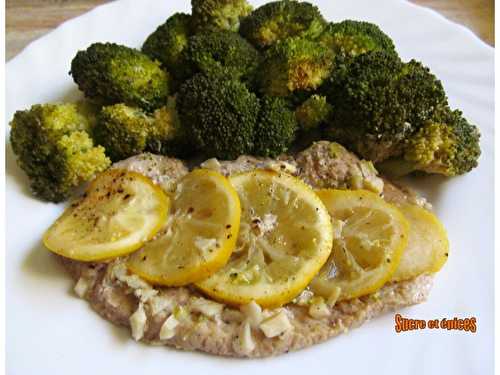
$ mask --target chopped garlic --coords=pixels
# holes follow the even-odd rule
[[[137,310],[130,316],[129,320],[131,328],[132,333],[132,337],[137,341],[141,339],[144,334],[147,317],[144,308],[143,303],[139,303]]]
[[[288,162],[284,161],[269,160],[265,160],[257,164],[256,167],[259,168],[270,170],[277,172],[285,172],[290,174],[294,174],[298,171],[297,170],[296,166]]]
[[[312,291],[308,290],[304,290],[292,301],[295,303],[300,306],[305,306],[309,305],[310,300],[313,298],[314,294]]]
[[[202,255],[205,255],[205,253],[213,251],[216,247],[218,241],[214,238],[205,238],[198,236],[194,238],[194,242],[195,246],[202,252]]]
[[[152,315],[155,315],[165,310],[169,313],[174,309],[175,305],[175,303],[170,297],[166,296],[155,296],[148,300],[148,301]]]
[[[175,336],[176,332],[176,328],[179,324],[179,321],[173,316],[175,315],[170,315],[165,321],[162,326],[160,330],[159,336],[160,340],[164,340],[169,339]]]
[[[370,177],[366,177],[363,181],[363,187],[364,189],[372,191],[379,194],[383,192],[384,184],[383,180],[381,178],[374,176],[368,176]]]
[[[341,293],[341,288],[337,286],[334,289],[330,296],[329,296],[327,300],[327,304],[329,307],[333,307],[336,303]]]
[[[211,317],[219,316],[224,308],[222,304],[202,298],[192,298],[190,305],[192,311],[198,312],[206,316]]]
[[[273,230],[277,224],[277,216],[269,213],[264,215],[262,219],[260,217],[256,216],[252,217],[251,221],[252,225],[252,227],[255,231],[257,235],[257,236],[261,236]]]
[[[119,280],[123,282],[128,286],[133,289],[150,289],[151,287],[150,285],[138,276],[136,275],[125,275],[127,276],[123,276],[118,279]]]
[[[83,298],[86,294],[89,288],[90,287],[89,282],[86,278],[82,277],[80,277],[74,288],[74,290],[78,297]]]
[[[267,319],[260,324],[260,329],[262,330],[266,337],[271,338],[278,336],[289,330],[293,328],[285,312],[282,311],[277,314]]]
[[[244,314],[237,310],[231,309],[232,308],[227,308],[223,310],[222,316],[222,320],[228,322],[241,322],[245,319]]]
[[[257,328],[262,321],[263,320],[262,311],[261,307],[254,301],[252,301],[248,304],[240,306],[240,311],[246,316],[247,320],[251,326],[253,328]]]
[[[201,167],[204,168],[213,170],[218,171],[220,171],[221,167],[221,165],[217,159],[216,158],[213,158],[209,159],[200,164]]]
[[[152,288],[147,288],[149,289],[135,289],[134,292],[135,296],[139,298],[141,301],[142,302],[146,302],[158,294],[158,290],[156,290]]]
[[[247,321],[246,321],[241,324],[240,328],[239,339],[240,346],[243,353],[248,355],[249,354],[255,349],[255,343],[252,336],[251,327],[249,322]]]
[[[317,297],[312,299],[311,304],[308,311],[310,316],[316,319],[321,319],[329,316],[330,314],[330,310],[322,297]]]

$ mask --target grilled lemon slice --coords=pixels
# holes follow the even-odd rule
[[[231,176],[230,180],[238,193],[242,207],[241,227],[236,247],[228,263],[218,272],[196,284],[202,291],[216,299],[235,305],[248,303],[254,301],[265,307],[274,307],[287,303],[306,287],[328,258],[331,251],[333,233],[331,219],[325,206],[311,188],[298,179],[287,174],[261,170]]]
[[[404,251],[397,269],[391,280],[397,281],[406,280],[427,272],[430,273],[438,272],[447,260],[449,249],[449,244],[445,228],[435,215],[421,207],[409,204],[404,204],[399,207],[410,224],[409,237],[408,245]]]
[[[314,292],[327,298],[340,289],[340,295],[338,300],[350,299],[371,293],[383,286],[391,277],[398,266],[402,253],[408,242],[408,222],[397,207],[386,202],[376,194],[368,191],[360,190],[353,191],[345,190],[333,190],[329,189],[316,192],[328,209],[333,218],[343,222],[340,239],[334,240],[332,253],[328,261],[311,283],[311,287]]]
[[[171,286],[185,285],[205,278],[216,271],[226,263],[233,251],[239,230],[241,210],[238,195],[226,177],[217,172],[205,169],[199,169],[191,172],[181,179],[173,196],[171,213],[167,223],[158,236],[129,258],[128,266],[132,272],[153,283]]]
[[[149,179],[141,174],[117,169],[113,169],[100,174],[89,186],[83,198],[69,207],[65,211],[47,231],[44,236],[43,242],[48,249],[60,255],[73,259],[83,261],[96,261],[124,255],[136,250],[153,237],[167,218],[169,206],[169,199],[162,190]]]

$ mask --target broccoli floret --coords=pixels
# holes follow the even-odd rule
[[[349,58],[371,51],[384,51],[392,54],[396,54],[395,47],[391,38],[384,33],[378,26],[372,23],[359,21],[346,20],[339,23],[329,23],[325,28],[323,32],[318,39],[319,42],[332,50],[337,55]]]
[[[446,176],[454,176],[467,173],[478,165],[478,159],[481,153],[479,144],[480,134],[478,128],[467,121],[459,110],[452,111],[447,109],[438,112],[433,119],[426,122],[407,142],[404,149],[404,159],[408,162],[413,164],[415,170],[422,171],[428,173],[442,174]]]
[[[261,101],[261,108],[255,131],[255,145],[254,152],[256,155],[263,156],[275,157],[287,151],[294,139],[297,128],[297,122],[293,111],[288,107],[288,103],[282,98],[266,96]]]
[[[181,79],[182,75],[179,70],[181,63],[181,53],[187,45],[189,37],[193,35],[192,20],[190,15],[182,13],[177,13],[172,16],[163,24],[158,27],[155,32],[148,36],[142,47],[142,52],[149,56],[151,59],[160,61],[165,69],[172,75],[175,80]]]
[[[329,103],[333,105],[332,125],[327,131],[328,137],[348,145],[362,157],[378,162],[401,154],[404,141],[417,130],[429,119],[437,107],[448,102],[442,84],[429,70],[414,60],[404,64],[397,56],[383,52],[370,52],[356,57],[339,72],[336,78],[323,87]]]
[[[170,96],[166,105],[156,110],[153,115],[154,125],[148,138],[147,147],[148,151],[158,154],[180,157],[187,157],[192,155],[192,147],[185,129],[182,125],[179,118],[176,106],[176,99]]]
[[[258,48],[266,48],[281,40],[293,37],[315,38],[320,35],[326,23],[317,7],[307,2],[302,2],[283,0],[268,3],[254,10],[249,16],[242,20],[240,28],[240,34]]]
[[[91,179],[93,175],[106,169],[111,161],[105,156],[104,147],[94,145],[87,132],[91,130],[91,124],[82,112],[80,106],[76,104],[46,104],[44,105],[34,105],[28,110],[16,112],[12,121],[10,138],[13,150],[17,157],[18,166],[28,175],[33,193],[42,199],[54,202],[59,202],[69,197],[73,189],[82,182]]]
[[[135,107],[130,107],[124,104],[117,104],[103,107],[99,117],[98,123],[94,130],[94,136],[97,143],[103,146],[106,150],[106,154],[115,162],[143,152],[146,148],[148,138],[154,126],[153,119],[146,114],[142,109]]]
[[[193,19],[197,32],[201,32],[204,30],[223,30],[238,31],[241,19],[248,15],[252,11],[252,6],[245,0],[191,0]]]
[[[86,50],[78,52],[71,64],[71,73],[74,80],[87,97],[97,100],[105,104],[111,104],[122,103],[143,108],[147,110],[152,110],[164,105],[169,91],[169,78],[167,73],[160,68],[160,63],[152,60],[146,55],[137,50],[112,43],[94,43]]]
[[[251,80],[260,60],[260,56],[255,48],[238,34],[227,31],[218,31],[193,36],[189,41],[188,45],[183,52],[183,64],[184,68],[187,72],[185,76],[190,77],[199,72],[208,73],[215,69],[225,68],[231,71],[233,76],[238,77],[246,81]]]
[[[293,93],[308,92],[312,91],[319,87],[330,74],[333,66],[333,54],[329,49],[315,42],[300,38],[290,38],[274,45],[265,52],[264,58],[258,73],[258,81],[261,93],[273,96],[288,96]]]
[[[327,122],[332,112],[332,106],[327,101],[325,96],[317,95],[313,95],[295,109],[295,115],[301,130],[308,131],[319,128],[323,124]]]
[[[232,159],[253,150],[254,131],[259,111],[259,100],[253,93],[249,92],[246,86],[239,81],[226,76],[221,71],[216,74],[198,74],[186,82],[180,87],[177,97],[177,106],[181,122],[186,128],[187,135],[205,156]]]

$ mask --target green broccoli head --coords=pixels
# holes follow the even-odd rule
[[[192,153],[191,144],[186,132],[180,121],[176,106],[176,99],[169,96],[167,105],[158,109],[153,113],[154,125],[148,138],[147,147],[148,151],[158,154],[180,157],[189,157]]]
[[[378,26],[372,23],[359,21],[347,20],[339,23],[329,23],[325,28],[323,32],[318,39],[319,42],[332,50],[337,55],[348,57],[353,57],[371,51],[384,51],[392,54],[396,54],[395,47],[391,38],[384,33]]]
[[[199,72],[208,73],[215,69],[224,68],[231,71],[232,75],[246,81],[252,80],[254,72],[259,64],[260,56],[256,49],[244,39],[239,34],[227,31],[216,31],[193,36],[190,40],[186,48],[183,52],[182,64],[186,72],[185,76],[190,77]]]
[[[297,94],[301,92],[311,92],[318,88],[329,76],[333,67],[333,54],[329,49],[317,43],[301,38],[290,38],[278,43],[274,45],[265,52],[264,58],[259,70],[257,79],[260,89],[263,94],[274,96],[288,96],[291,94]]]
[[[58,202],[68,198],[75,187],[82,182],[91,179],[93,175],[106,169],[111,162],[106,156],[103,147],[95,146],[88,134],[92,125],[85,116],[86,109],[82,110],[78,104],[46,104],[44,105],[34,105],[28,110],[16,112],[11,123],[11,129],[10,138],[13,150],[17,157],[18,166],[29,176],[31,188],[35,195],[45,200]]]
[[[193,19],[197,32],[201,32],[205,30],[222,30],[237,31],[240,25],[240,21],[250,13],[253,7],[245,0],[191,0]]]
[[[187,45],[189,37],[193,34],[192,27],[192,20],[190,15],[182,13],[177,13],[168,18],[166,22],[158,27],[155,32],[148,36],[142,47],[142,52],[150,57],[151,59],[160,61],[165,69],[177,80],[181,78],[181,74],[178,69],[181,63],[181,56],[182,52]]]
[[[326,123],[331,115],[332,111],[332,105],[328,103],[325,96],[318,95],[314,94],[296,108],[295,113],[296,118],[302,130],[308,131],[319,128],[321,125]]]
[[[154,125],[153,119],[146,114],[142,109],[135,107],[130,107],[122,103],[103,107],[101,111],[97,125],[94,130],[94,136],[97,143],[103,146],[106,150],[106,154],[110,157],[112,161],[118,161],[143,152],[146,148],[149,135]]]
[[[274,44],[279,41],[292,37],[314,38],[320,35],[326,24],[326,22],[316,6],[306,2],[302,2],[283,0],[268,3],[254,10],[249,16],[242,20],[240,28],[240,34],[258,48],[266,48]]]
[[[177,105],[180,121],[186,128],[187,135],[193,142],[197,149],[203,152],[205,156],[232,159],[253,150],[254,131],[259,111],[259,100],[253,93],[249,92],[246,86],[238,80],[228,77],[221,72],[207,74],[199,73],[181,86],[177,96]]]
[[[342,143],[347,144],[362,157],[378,162],[401,154],[403,142],[419,128],[432,114],[437,107],[448,101],[440,81],[419,63],[412,61],[406,64],[393,54],[382,52],[370,52],[355,57],[352,62],[342,67],[333,79],[323,87],[329,103],[333,105],[332,124],[327,131],[327,136]]]
[[[165,103],[169,90],[169,75],[161,69],[159,63],[152,60],[146,55],[134,49],[112,43],[95,43],[85,50],[77,53],[71,64],[71,73],[74,80],[87,97],[94,99],[105,104],[114,104],[122,102],[129,105],[143,108],[147,110],[152,110],[159,107]]]
[[[441,174],[447,176],[454,176],[467,173],[478,165],[478,159],[481,153],[479,144],[480,134],[478,128],[467,121],[459,110],[452,111],[447,108],[437,112],[433,119],[426,122],[406,143],[404,150],[404,160],[413,164],[414,170],[422,171],[429,173]]]
[[[254,152],[256,155],[263,156],[275,157],[287,151],[294,139],[297,128],[297,121],[293,111],[288,107],[288,103],[282,98],[277,97],[265,96],[261,101],[261,107],[255,131],[255,141]]]

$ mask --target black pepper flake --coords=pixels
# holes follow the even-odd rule
[[[389,257],[387,260],[386,258],[387,263],[391,263],[391,259]]]
[[[225,237],[228,239],[230,239],[232,236],[232,234],[229,234]]]
[[[142,261],[146,261],[147,257],[145,254],[142,259]]]
[[[230,229],[231,227],[230,223],[229,225],[228,223],[226,226],[226,229]]]
[[[445,255],[447,258],[449,254],[447,253],[445,253]]]
[[[126,200],[130,198],[132,196],[130,194],[126,194],[123,199]]]
[[[116,191],[120,194],[124,192],[125,191],[121,188],[120,188]]]
[[[189,212],[189,214],[194,212],[194,208],[193,207],[189,207],[187,211],[188,214]]]

